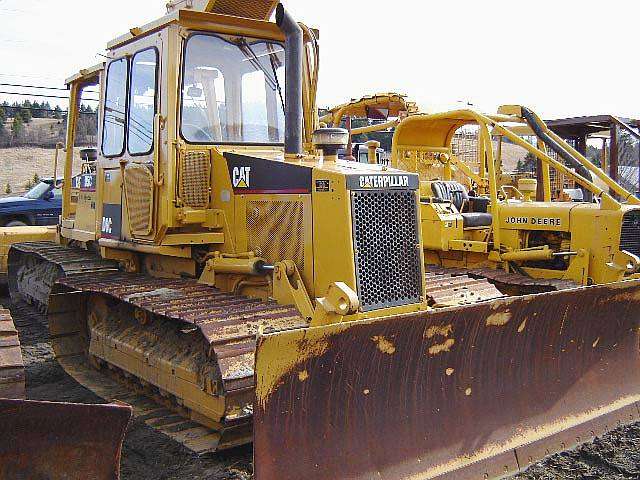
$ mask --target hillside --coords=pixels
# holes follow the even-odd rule
[[[49,149],[33,147],[20,147],[16,148],[0,148],[0,193],[4,194],[6,190],[6,185],[9,184],[13,193],[23,192],[25,189],[25,184],[37,174],[43,178],[53,176],[55,149]],[[74,163],[75,169],[74,173],[79,172],[80,164],[79,148],[75,148],[75,154],[76,160]],[[58,172],[58,177],[62,176],[64,160],[64,155],[62,152],[59,159]]]

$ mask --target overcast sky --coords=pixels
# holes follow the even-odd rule
[[[384,1],[380,0],[289,0],[286,4],[298,19],[321,30],[321,64],[319,105],[329,106],[359,95],[385,91],[398,91],[417,101],[423,110],[436,110],[470,103],[483,111],[495,111],[496,106],[506,102],[530,105],[546,118],[607,113],[631,117],[640,116],[640,97],[638,93],[638,24],[640,17],[640,3],[636,0],[538,0],[534,2],[511,0]],[[63,86],[63,79],[79,69],[99,62],[108,40],[164,14],[164,0],[0,0],[0,82]]]

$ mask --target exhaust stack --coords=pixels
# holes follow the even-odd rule
[[[286,34],[285,49],[286,90],[285,95],[285,155],[303,155],[303,109],[302,88],[303,42],[303,32],[298,24],[282,4],[278,4],[276,12],[276,24]]]

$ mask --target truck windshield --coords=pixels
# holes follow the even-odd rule
[[[23,195],[26,198],[34,200],[39,199],[51,188],[51,185],[45,182],[41,182],[37,184],[30,190]]]
[[[284,142],[284,98],[285,93],[284,58],[284,47],[280,44],[262,40],[204,34],[194,34],[188,39],[185,51],[183,76],[181,130],[183,138],[189,143],[222,144],[226,143],[279,144]]]

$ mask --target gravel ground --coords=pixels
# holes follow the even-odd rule
[[[123,480],[188,480],[247,480],[251,478],[251,466],[252,452],[250,447],[239,448],[221,454],[198,457],[167,437],[153,430],[142,422],[134,420],[130,426],[124,442],[121,476]],[[584,445],[576,450],[555,455],[533,466],[524,473],[513,478],[532,480],[573,479],[578,480],[605,479],[617,480],[640,479],[640,424],[618,429],[592,443]],[[0,302],[11,309],[14,321],[20,333],[27,378],[27,394],[29,399],[91,403],[100,403],[101,399],[74,381],[55,361],[50,347],[44,318],[24,304],[13,305],[8,298],[0,298]]]

